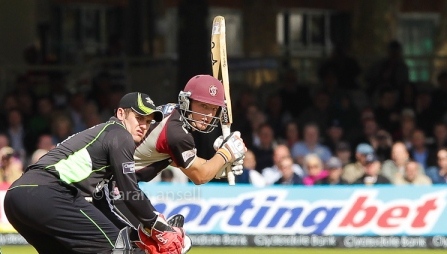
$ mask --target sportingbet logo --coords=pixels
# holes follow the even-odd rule
[[[378,190],[357,190],[349,197],[339,200],[330,199],[311,202],[303,200],[287,200],[287,190],[270,190],[258,191],[244,194],[232,199],[210,199],[187,203],[162,203],[156,204],[156,210],[168,216],[179,213],[185,216],[186,226],[191,233],[204,233],[208,232],[219,233],[264,234],[309,234],[328,235],[367,234],[390,235],[394,234],[409,235],[421,235],[425,233],[429,233],[436,224],[446,205],[446,191],[431,192],[416,199],[396,199],[385,202],[377,198]]]

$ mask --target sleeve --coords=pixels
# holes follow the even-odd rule
[[[116,179],[117,185],[121,193],[123,193],[122,197],[124,202],[128,208],[138,219],[145,227],[151,227],[156,218],[155,209],[147,197],[138,186],[135,171],[135,163],[133,159],[133,153],[135,149],[135,144],[131,135],[126,131],[119,129],[113,130],[106,134],[105,138],[104,147],[108,152],[112,172]]]
[[[195,147],[195,143],[193,137],[190,133],[187,133],[183,130],[176,131],[176,128],[167,128],[167,142],[173,158],[172,158],[176,165],[185,169],[189,168],[192,163],[197,155],[197,151]]]

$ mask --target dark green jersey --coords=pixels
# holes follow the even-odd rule
[[[148,226],[155,215],[151,212],[155,210],[146,196],[142,193],[137,184],[135,173],[135,163],[133,159],[133,155],[136,145],[131,135],[125,128],[117,118],[112,117],[107,123],[100,124],[71,136],[59,144],[45,155],[35,164],[29,166],[26,173],[37,169],[48,171],[65,184],[72,185],[88,195],[92,196],[97,185],[104,179],[109,179],[113,176],[122,197],[128,207],[139,219],[144,225]],[[42,185],[49,181],[45,177],[34,177],[31,183]]]

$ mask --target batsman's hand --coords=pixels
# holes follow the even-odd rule
[[[214,142],[213,146],[217,151],[216,153],[221,155],[224,159],[226,163],[230,163],[232,164],[237,161],[241,160],[243,161],[247,149],[240,135],[241,135],[239,131],[235,131],[230,134],[226,139],[219,137]]]
[[[140,225],[138,229],[138,234],[140,241],[135,243],[138,247],[148,253],[154,254],[155,253],[164,253],[181,254],[184,246],[184,240],[185,234],[182,228],[178,227],[174,227],[168,224],[166,220],[162,214],[158,214],[155,222],[151,229],[146,228]]]

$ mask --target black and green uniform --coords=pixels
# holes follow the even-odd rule
[[[135,166],[133,155],[136,146],[131,135],[117,118],[112,117],[108,122],[98,125],[69,137],[55,148],[42,157],[36,164],[30,165],[20,179],[14,182],[6,194],[4,204],[5,213],[9,221],[21,235],[41,253],[107,253],[112,249],[119,232],[118,228],[100,211],[84,199],[86,194],[100,199],[94,195],[95,189],[99,189],[104,182],[113,178],[120,192],[120,197],[129,209],[145,227],[150,227],[156,218],[154,207],[138,187],[135,175]]]

